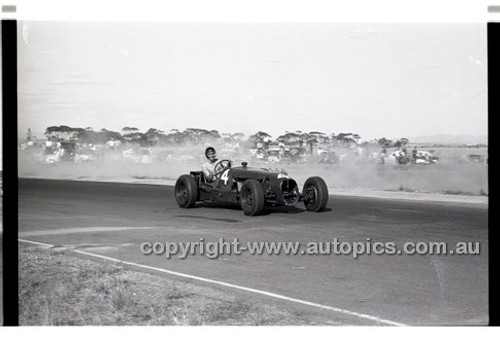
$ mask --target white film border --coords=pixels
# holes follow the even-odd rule
[[[321,0],[209,0],[160,1],[150,0],[132,1],[128,0],[119,2],[98,0],[75,1],[53,0],[9,0],[2,5],[2,19],[32,20],[93,21],[151,21],[174,22],[325,22],[352,22],[365,23],[371,22],[406,23],[437,22],[442,23],[459,23],[497,21],[500,17],[500,0],[421,0],[417,1],[401,0],[345,0],[341,1]]]

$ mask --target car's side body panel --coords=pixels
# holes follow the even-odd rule
[[[236,204],[240,203],[239,192],[242,183],[247,180],[252,179],[259,181],[264,189],[265,195],[265,200],[267,204],[282,205],[294,205],[299,199],[299,194],[296,182],[287,175],[283,173],[279,173],[260,168],[252,168],[244,166],[230,168],[221,175],[220,179],[209,183],[201,171],[192,171],[191,174],[195,179],[199,188],[198,201],[221,201]]]

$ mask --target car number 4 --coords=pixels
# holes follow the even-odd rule
[[[221,179],[222,180],[223,180],[225,185],[227,184],[229,177],[228,178],[229,169],[227,170],[222,174]]]

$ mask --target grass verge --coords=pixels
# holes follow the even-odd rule
[[[236,295],[191,283],[171,280],[163,276],[135,270],[116,264],[97,262],[76,256],[67,251],[56,251],[21,244],[19,248],[19,321],[22,326],[34,325],[41,326],[64,325],[201,325],[341,325],[325,316],[311,312],[296,312],[276,306],[240,298]]]

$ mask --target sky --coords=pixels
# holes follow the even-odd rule
[[[355,132],[365,140],[382,137],[395,138],[439,134],[487,135],[487,51],[485,23],[210,23],[20,21],[18,25],[18,114],[19,134],[22,138],[28,129],[42,133],[47,126],[58,125],[119,131],[123,126],[132,126],[144,131],[152,127],[166,131],[194,127],[249,134],[262,130],[276,136],[286,131]]]

